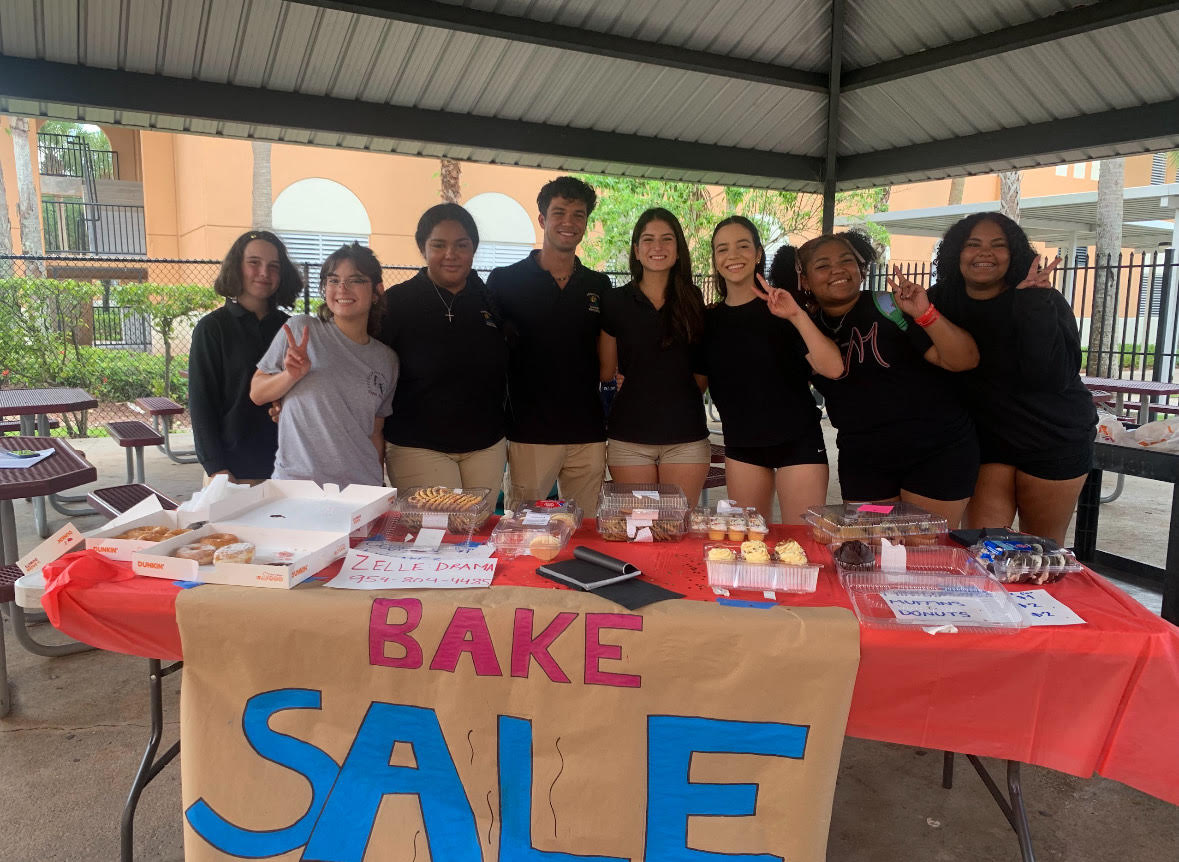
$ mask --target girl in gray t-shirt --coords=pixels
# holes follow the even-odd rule
[[[290,318],[260,361],[251,386],[251,399],[259,405],[282,399],[274,479],[311,479],[321,484],[383,485],[383,419],[389,415],[398,373],[398,360],[394,351],[372,337],[381,315],[381,269],[371,250],[354,243],[335,251],[322,265],[321,282],[325,300],[316,317],[301,315]]]

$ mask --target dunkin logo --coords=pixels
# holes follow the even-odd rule
[[[165,565],[163,562],[157,562],[142,560],[137,560],[137,566],[141,568],[146,568],[158,570],[164,569]]]

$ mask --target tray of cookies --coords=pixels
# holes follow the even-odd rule
[[[444,529],[453,533],[475,533],[491,515],[495,502],[495,496],[490,488],[452,488],[444,486],[416,486],[400,491],[393,505],[393,512],[399,513],[398,524],[409,531],[424,528]]]
[[[1028,536],[1026,541],[986,539],[970,548],[970,553],[978,563],[1003,583],[1027,583],[1041,585],[1057,581],[1070,573],[1079,571],[1083,568],[1071,551],[1059,547],[1049,540]]]
[[[901,502],[891,503],[846,503],[811,507],[802,517],[811,526],[815,540],[822,544],[832,544],[850,540],[858,540],[877,543],[883,538],[909,545],[935,544],[946,537],[948,526],[946,519],[911,504]]]
[[[811,561],[804,547],[796,540],[788,539],[778,542],[773,547],[762,541],[754,539],[741,542],[704,543],[704,557],[709,585],[716,593],[723,593],[730,589],[802,593],[812,593],[816,589],[820,565]]]
[[[526,508],[515,514],[501,518],[491,533],[490,542],[496,548],[496,554],[502,558],[530,555],[544,562],[552,561],[566,546],[574,530],[571,519],[566,520],[546,511],[534,511]]]
[[[597,526],[602,538],[608,541],[651,542],[656,541],[679,541],[686,534],[686,517],[689,508],[687,498],[677,485],[648,483],[621,483],[612,481],[604,483],[599,495]]]

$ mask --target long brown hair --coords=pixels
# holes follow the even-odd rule
[[[669,275],[668,284],[661,313],[664,321],[664,332],[660,347],[668,347],[677,339],[686,344],[693,344],[701,339],[704,323],[704,303],[700,289],[692,282],[690,253],[682,227],[675,215],[664,207],[649,208],[640,215],[633,230],[629,254],[629,270],[633,281],[637,287],[643,276],[644,271],[635,250],[643,230],[653,221],[665,222],[670,226],[675,238],[677,259]]]
[[[384,308],[381,265],[373,252],[367,247],[354,242],[342,246],[330,255],[324,262],[321,268],[320,282],[322,286],[342,261],[349,261],[363,275],[370,279],[373,292],[373,300],[369,313],[366,332],[372,337],[379,336]],[[320,320],[330,321],[334,316],[325,301],[318,306],[317,315]]]

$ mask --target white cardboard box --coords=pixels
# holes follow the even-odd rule
[[[301,480],[270,480],[257,486],[236,488],[230,496],[194,510],[164,511],[155,497],[150,497],[86,536],[85,546],[115,560],[130,561],[134,553],[155,546],[155,542],[115,538],[128,530],[140,526],[164,526],[172,530],[202,520],[221,522],[227,526],[225,532],[240,533],[237,527],[254,526],[276,529],[347,533],[375,519],[389,509],[395,496],[395,489],[372,486],[352,485],[341,491],[333,485],[322,488],[314,482]]]
[[[132,553],[132,569],[137,574],[151,577],[207,583],[288,589],[296,585],[347,553],[349,542],[347,532],[249,526],[233,523],[213,522],[191,532],[163,541],[148,549]],[[292,555],[286,564],[224,563],[200,566],[193,560],[170,556],[176,549],[191,543],[199,543],[200,537],[215,533],[234,533],[240,540],[254,543],[261,559],[281,551]]]

